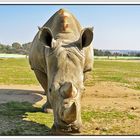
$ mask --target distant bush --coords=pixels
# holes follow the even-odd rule
[[[29,43],[31,42],[27,43],[21,45],[20,43],[16,42],[14,42],[11,46],[9,45],[0,44],[0,53],[16,54],[21,54],[28,55],[31,43]]]
[[[117,56],[133,56],[140,57],[140,52],[135,51],[131,51],[131,50],[126,53],[127,52],[122,53],[124,52],[120,53],[116,51],[116,53],[113,49],[113,51],[106,50],[102,50],[94,49],[94,55],[97,56],[108,56],[108,58],[111,56],[115,56],[113,57],[117,58]]]
[[[31,42],[22,44],[18,43],[19,42],[16,42],[12,43],[12,45],[5,45],[0,43],[0,53],[16,54],[20,54],[27,55],[29,54],[30,46],[31,46]],[[94,55],[97,56],[108,56],[108,58],[111,56],[115,56],[113,57],[117,58],[117,56],[135,56],[140,57],[140,52],[132,51],[131,51],[127,53],[119,53],[114,51],[114,52],[107,50],[102,50],[94,49],[93,52],[94,50]]]

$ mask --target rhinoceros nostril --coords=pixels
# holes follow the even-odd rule
[[[52,92],[52,90],[53,89],[49,88],[49,92]]]

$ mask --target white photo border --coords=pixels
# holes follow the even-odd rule
[[[140,0],[106,0],[88,0],[86,3],[85,0],[76,0],[78,1],[70,0],[40,0],[42,1],[36,0],[4,0],[0,0],[0,5],[39,5],[37,6],[42,5],[91,5],[89,4],[94,5],[140,5]],[[133,140],[139,140],[140,138],[140,136],[128,136],[130,135],[122,136],[115,136],[117,135],[111,136],[107,136],[109,135],[103,136],[92,136],[94,135],[88,136],[84,136],[80,135],[82,136],[0,136],[0,140],[14,140],[18,139],[25,140],[29,139],[32,140],[38,140],[42,139],[49,140],[61,140],[65,139],[72,140],[90,139],[99,140]]]

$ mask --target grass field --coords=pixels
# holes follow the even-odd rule
[[[31,71],[28,61],[28,59],[22,58],[14,59],[16,58],[8,58],[10,59],[3,58],[5,59],[0,59],[0,84],[25,84],[23,85],[30,84],[38,84],[38,83],[33,72],[34,71]]]
[[[124,85],[129,87],[131,88],[140,89],[140,62],[129,62],[113,61],[109,61],[95,60],[94,66],[94,70],[90,73],[90,79],[89,77],[86,81],[86,85],[94,85],[96,82],[103,81],[119,82],[124,84]],[[0,59],[0,84],[22,84],[27,85],[29,84],[38,85],[38,81],[37,81],[33,72],[33,70],[32,72],[28,63],[28,59]]]
[[[127,86],[131,88],[140,89],[140,62],[130,62],[110,61],[95,61],[94,70],[92,73],[94,81],[94,82],[103,81],[119,82],[124,84],[124,86]]]
[[[43,113],[41,109],[41,105],[34,106],[30,103],[26,102],[15,102],[11,102],[5,103],[0,104],[0,135],[48,135],[51,127],[53,123],[53,119],[52,114],[47,114]],[[82,119],[85,127],[82,134],[108,135],[116,135],[114,134],[120,135],[124,134],[125,135],[129,134],[130,135],[138,135],[140,132],[140,116],[138,110],[135,110],[138,112],[134,112],[135,108],[129,109],[131,106],[127,106],[125,110],[119,110],[114,107],[106,108],[102,109],[98,107],[87,106],[82,108]],[[89,88],[101,82],[119,83],[123,87],[128,87],[131,89],[136,89],[138,92],[140,88],[140,62],[135,61],[135,62],[129,61],[131,62],[123,61],[99,60],[95,60],[94,66],[94,70],[87,75],[88,78],[85,83]],[[15,59],[0,59],[0,85],[39,85],[39,84],[35,77],[34,73],[30,69],[27,59],[23,58]],[[135,102],[134,96],[138,102],[140,98],[139,93],[137,97],[135,93],[133,97],[132,95],[132,100]],[[127,97],[125,94],[123,101],[128,100]],[[93,97],[100,100],[101,96],[99,97]],[[102,95],[104,100],[106,95]],[[111,100],[115,100],[114,96]],[[105,99],[111,98],[108,94],[108,98]]]
[[[4,136],[6,135],[11,136],[16,135],[38,135],[40,136],[49,135],[49,131],[53,123],[53,116],[54,115],[50,114],[43,113],[40,107],[33,107],[31,103],[25,102],[20,103],[18,102],[8,102],[10,103],[1,104],[0,107],[0,120],[1,124],[0,128],[0,135]],[[114,121],[118,119],[122,124],[124,120],[132,121],[130,120],[138,119],[138,117],[134,115],[124,112],[119,112],[115,110],[107,111],[93,110],[89,110],[85,109],[82,113],[82,119],[84,123],[87,127],[83,131],[86,135],[89,134],[95,135],[97,134],[97,130],[95,129],[100,129],[100,135],[109,134],[116,134],[117,131],[122,134],[122,129],[119,130],[119,126],[118,126],[117,130],[116,132],[116,128],[107,129],[107,125],[111,125]],[[100,125],[98,128],[96,124],[95,125],[93,129],[92,127],[93,119],[94,117],[94,121],[98,122]],[[90,127],[91,129],[88,128],[88,124]],[[133,134],[133,131],[130,133]],[[101,126],[101,122],[103,125]],[[2,125],[3,127],[2,129],[1,127]]]

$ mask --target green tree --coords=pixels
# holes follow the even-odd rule
[[[22,47],[20,43],[16,42],[15,41],[12,45],[12,48],[15,49],[21,49]]]

